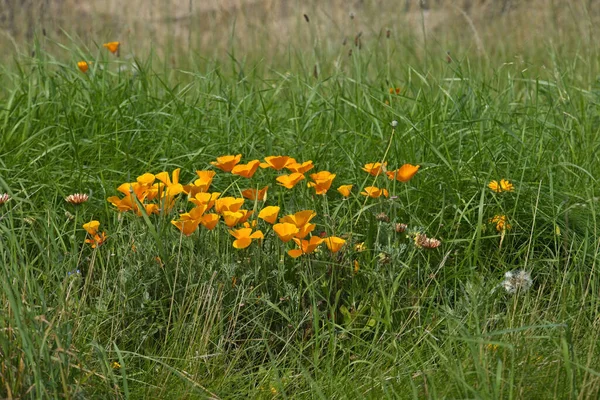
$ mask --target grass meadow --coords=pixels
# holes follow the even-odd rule
[[[536,43],[503,41],[493,44],[482,27],[464,23],[468,38],[426,29],[409,33],[379,25],[370,32],[352,31],[334,46],[325,40],[310,15],[297,14],[298,26],[306,26],[306,43],[287,46],[267,60],[232,41],[220,57],[189,52],[189,43],[171,54],[159,46],[137,51],[126,41],[115,55],[102,46],[104,38],[89,39],[64,31],[60,39],[46,32],[10,44],[0,75],[0,398],[72,399],[117,398],[520,399],[592,399],[600,397],[600,289],[598,228],[600,97],[598,55],[590,22],[566,32],[552,25]],[[81,203],[66,197],[80,192]],[[254,193],[268,186],[266,197]]]

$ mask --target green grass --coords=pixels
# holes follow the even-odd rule
[[[1,73],[8,86],[0,98],[0,193],[7,192],[13,199],[0,207],[1,304],[0,327],[0,397],[29,398],[420,398],[595,398],[600,394],[598,237],[599,113],[593,54],[570,58],[549,52],[552,65],[532,61],[530,67],[493,60],[428,58],[427,67],[414,56],[401,66],[391,59],[396,50],[355,51],[338,71],[325,68],[315,79],[310,62],[290,54],[289,72],[265,71],[249,62],[195,64],[184,72],[138,60],[136,69],[103,53],[96,57],[77,49],[67,63],[39,50],[35,58],[20,57]],[[169,222],[192,205],[180,196],[172,213],[141,218],[130,212],[119,214],[105,199],[118,194],[116,187],[143,174],[182,169],[181,182],[189,183],[219,155],[243,153],[243,162],[279,153],[314,162],[315,169],[292,191],[277,186],[273,170],[259,170],[251,181],[219,171],[211,190],[238,197],[240,188],[270,186],[267,205],[279,205],[283,216],[307,208],[317,211],[315,231],[349,238],[345,251],[331,255],[323,245],[319,253],[293,260],[265,222],[259,222],[266,240],[239,251],[222,222],[213,232],[202,228],[186,238]],[[422,167],[408,184],[377,178],[377,185],[389,189],[391,199],[366,199],[358,191],[375,180],[360,169],[365,163],[385,158],[392,169],[408,162]],[[533,287],[513,296],[498,287],[508,270],[531,271]],[[310,174],[322,169],[338,174],[327,196],[315,196],[306,183]],[[86,244],[82,224],[97,219],[110,238],[96,250]],[[409,234],[420,230],[443,241],[434,251],[415,247]],[[515,192],[496,194],[486,187],[490,180],[508,178],[515,186]],[[506,214],[512,227],[503,237],[488,220],[497,214]],[[90,193],[90,201],[77,208],[64,202],[64,196],[76,192]],[[345,201],[334,189],[341,184],[355,184],[352,197]],[[76,70],[74,60],[94,60],[87,75]],[[407,233],[395,233],[395,223],[407,223]],[[390,86],[402,86],[401,95],[389,95]],[[391,222],[376,220],[384,212]],[[353,247],[365,241],[365,252]],[[247,201],[245,208],[262,207]]]

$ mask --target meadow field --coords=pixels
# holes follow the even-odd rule
[[[153,1],[145,8],[133,1],[119,10],[119,2],[22,1],[5,0],[0,24],[0,398],[17,399],[232,399],[241,398],[392,399],[595,399],[600,396],[600,248],[599,230],[600,70],[598,44],[599,5],[590,1],[411,2]]]

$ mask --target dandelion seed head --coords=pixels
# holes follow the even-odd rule
[[[528,290],[532,285],[532,279],[530,273],[524,270],[516,269],[518,270],[509,271],[505,273],[505,279],[501,282],[501,286],[505,289],[507,293],[511,294],[518,293],[516,292],[522,293]]]
[[[397,128],[398,122],[396,120],[392,120],[394,121],[391,121],[391,126],[395,128],[396,126]]]

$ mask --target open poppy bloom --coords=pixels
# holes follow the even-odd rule
[[[79,61],[78,63],[77,61],[77,66],[81,72],[85,73],[88,71],[89,67],[89,63],[85,61]]]
[[[252,177],[258,168],[260,164],[261,164],[259,160],[253,160],[246,164],[239,164],[234,167],[231,171],[232,174],[241,176],[247,178],[252,178]]]
[[[199,179],[195,180],[193,184],[185,185],[183,186],[184,192],[191,197],[195,197],[196,194],[202,192],[208,192],[210,186],[212,182],[213,178],[216,174],[216,172],[211,170],[197,170],[196,173],[199,177]]]
[[[120,44],[120,42],[117,41],[113,42],[104,43],[103,46],[103,47],[107,48],[110,52],[114,54],[118,52]]]
[[[234,212],[230,211],[223,211],[222,216],[225,223],[228,227],[232,227],[238,224],[242,224],[249,218],[253,211],[239,209],[239,210]]]
[[[397,180],[405,183],[412,179],[419,169],[420,167],[419,165],[415,166],[410,164],[405,164],[397,170],[393,171],[388,171],[387,174],[388,178],[392,180],[396,179]]]
[[[259,230],[252,232],[252,228],[243,228],[236,230],[229,230],[229,233],[237,239],[233,243],[233,247],[237,249],[242,249],[248,247],[251,243],[252,239],[264,239],[263,233]]]
[[[328,191],[331,186],[333,180],[336,176],[336,174],[333,174],[328,171],[322,171],[317,173],[309,175],[314,182],[309,182],[307,187],[314,187],[317,195],[323,195]]]
[[[285,242],[289,242],[299,231],[295,224],[285,222],[283,223],[274,224],[273,229],[278,236],[281,241]]]
[[[280,207],[276,206],[267,206],[261,210],[258,216],[258,218],[262,219],[270,224],[274,224],[276,222],[278,214],[280,210]]]
[[[329,250],[334,253],[339,251],[343,246],[346,242],[347,241],[343,239],[338,237],[332,236],[330,237],[324,239],[324,240]]]
[[[208,214],[204,214],[200,222],[203,226],[209,230],[213,230],[217,225],[220,218],[221,217],[217,214],[212,213]]]
[[[384,170],[387,165],[387,162],[382,163],[378,162],[374,162],[376,163],[367,163],[362,169],[366,172],[373,176],[377,176]]]
[[[290,250],[286,253],[294,258],[296,258],[304,254],[309,254],[315,251],[318,246],[325,240],[317,236],[313,236],[308,240],[302,240],[295,238],[293,239],[300,248],[301,249],[296,249]]]
[[[287,156],[269,156],[264,158],[265,162],[260,164],[260,168],[272,168],[279,171],[284,168],[288,165],[296,163],[296,160]]]
[[[241,193],[243,197],[252,201],[266,201],[267,197],[267,194],[268,186],[265,186],[265,187],[259,190],[255,189],[247,189],[242,191]]]
[[[138,207],[138,202],[141,203],[147,215],[149,215],[154,213],[159,214],[159,207],[155,204],[146,204],[145,201],[154,199],[158,194],[157,190],[153,186],[156,177],[150,173],[146,173],[137,177],[136,182],[126,183],[120,185],[117,190],[126,195],[122,199],[117,196],[111,196],[106,200],[116,206],[120,212],[128,211],[132,211],[136,213],[136,215],[141,216],[142,214]],[[132,196],[135,196],[137,200],[136,202]]]
[[[206,205],[199,205],[188,212],[190,213],[183,213],[179,215],[179,220],[175,221],[170,222],[179,229],[184,235],[189,236],[195,231],[201,222],[204,213],[207,209]]]
[[[337,188],[337,191],[345,197],[349,197],[351,193],[353,186],[352,184],[348,185],[342,185]]]
[[[160,181],[163,185],[156,183],[154,185],[159,195],[159,198],[164,199],[164,207],[167,212],[173,207],[174,203],[174,197],[183,192],[183,186],[179,182],[180,168],[178,168],[173,171],[172,176],[172,181],[168,172],[162,172],[155,175],[155,178]]]
[[[99,233],[98,229],[100,225],[99,221],[93,220],[83,225],[83,227],[91,238],[86,238],[85,243],[90,243],[92,248],[95,248],[101,245],[106,241],[107,237],[105,232]]]
[[[197,194],[193,197],[188,200],[198,206],[206,206],[207,210],[211,209],[214,205],[221,193],[217,192],[211,193],[206,193],[202,192]]]
[[[218,157],[216,161],[212,161],[211,164],[225,172],[231,172],[234,167],[240,162],[242,155],[238,154],[239,155],[229,155]]]
[[[500,193],[504,191],[514,191],[514,185],[509,181],[505,179],[501,179],[499,183],[495,180],[492,180],[488,185],[489,188],[493,191],[497,193]]]
[[[215,205],[215,209],[216,213],[221,214],[225,211],[236,212],[241,208],[244,202],[244,198],[224,197],[216,200]]]
[[[280,220],[281,223],[289,223],[293,224],[298,228],[298,232],[294,236],[301,239],[305,238],[308,234],[314,230],[317,224],[311,224],[310,221],[317,214],[312,210],[303,210],[291,215],[284,216]]]
[[[361,194],[372,198],[378,198],[383,195],[385,197],[389,197],[389,193],[386,188],[381,189],[373,186],[368,186],[370,187],[365,187]]]
[[[292,163],[288,163],[285,168],[292,172],[298,173],[302,173],[303,174],[310,170],[314,167],[312,160],[311,160],[301,163],[296,162]]]
[[[286,187],[287,189],[291,189],[299,182],[304,179],[305,179],[304,175],[300,173],[291,173],[293,174],[286,175],[282,175],[276,178],[276,182],[277,181],[279,185]]]

